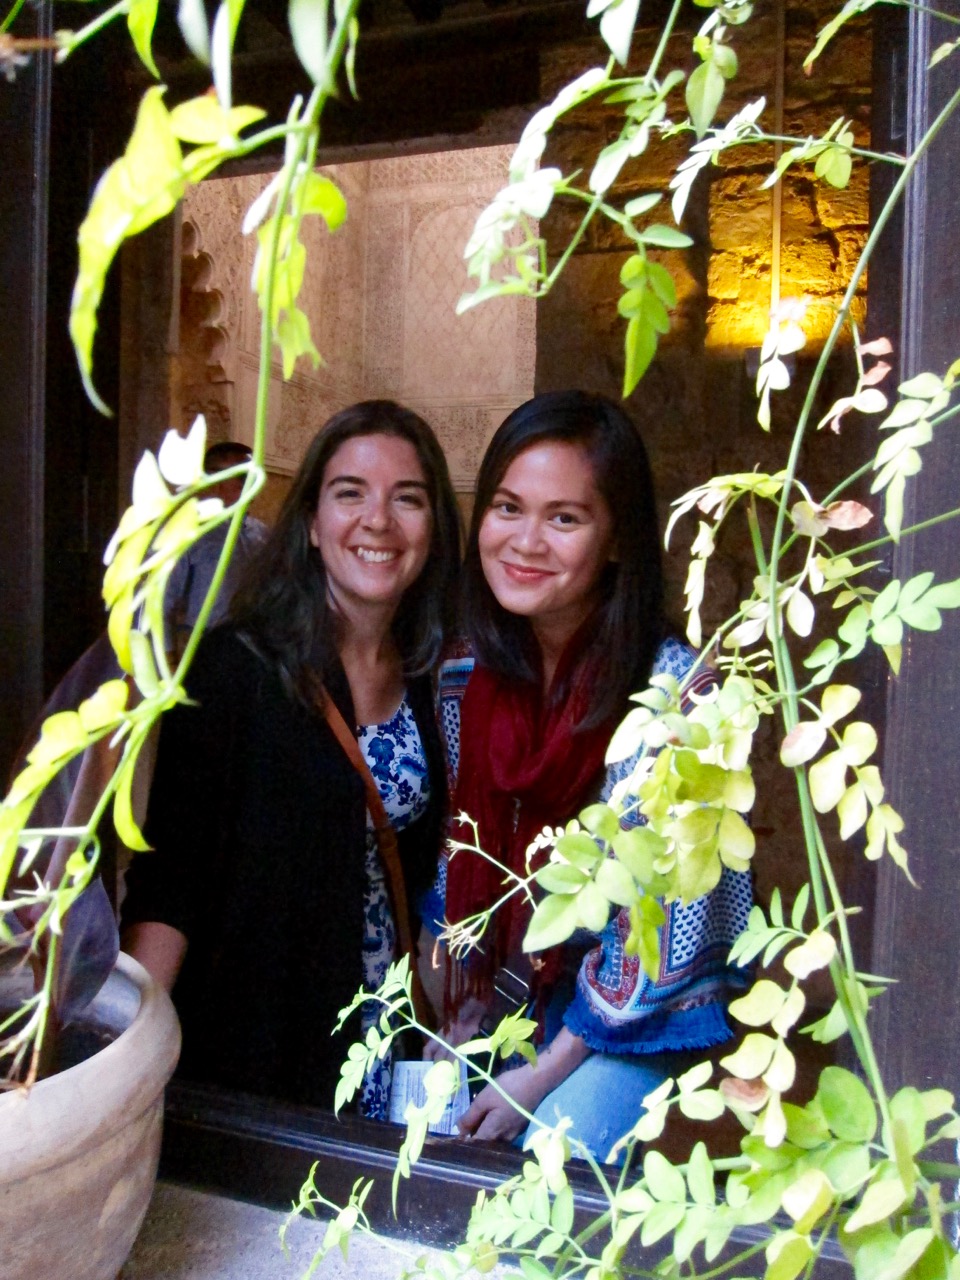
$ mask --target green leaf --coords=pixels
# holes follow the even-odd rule
[[[843,1068],[836,1066],[828,1066],[822,1071],[816,1096],[827,1124],[836,1137],[850,1142],[870,1142],[876,1134],[877,1116],[875,1104],[867,1088],[857,1076]]]
[[[820,719],[823,724],[832,725],[844,718],[859,704],[862,696],[860,690],[850,685],[830,685],[824,690],[821,701],[821,714]]]
[[[626,288],[641,288],[645,285],[648,264],[646,257],[642,254],[634,254],[625,261],[620,272],[620,283]]]
[[[572,894],[578,892],[587,881],[588,875],[578,868],[566,863],[548,863],[536,873],[536,883],[547,892],[553,894]]]
[[[759,1077],[769,1066],[778,1042],[769,1036],[759,1033],[749,1033],[734,1053],[720,1059],[720,1065],[739,1078],[747,1080]]]
[[[626,867],[621,863],[612,859],[606,859],[598,868],[595,880],[596,886],[607,900],[620,906],[631,906],[637,893],[635,882]]]
[[[793,976],[799,979],[803,979],[816,970],[827,967],[836,954],[836,943],[832,935],[824,930],[815,930],[802,944],[789,952],[783,960],[784,968]]]
[[[118,835],[125,845],[133,851],[148,851],[150,847],[145,840],[133,815],[132,800],[132,787],[139,753],[146,736],[141,727],[137,727],[136,737],[132,737],[117,773],[117,787],[114,799],[114,821]]]
[[[620,138],[601,150],[591,172],[588,182],[589,189],[596,194],[604,194],[616,180],[622,168],[631,155],[630,138]]]
[[[804,919],[809,901],[810,893],[810,883],[804,883],[798,892],[795,900],[791,915],[791,925],[796,930],[802,929]]]
[[[768,1024],[782,1008],[787,993],[777,983],[765,978],[757,981],[751,990],[744,996],[732,1001],[728,1007],[728,1011],[735,1019],[751,1027],[759,1027]]]
[[[859,782],[855,782],[846,789],[838,804],[837,811],[840,824],[840,836],[842,840],[847,840],[865,825],[868,815],[866,795],[863,788]]]
[[[526,1280],[552,1280],[552,1274],[544,1264],[538,1260],[528,1256],[524,1256],[519,1259],[519,1266]]]
[[[608,804],[595,804],[583,809],[579,815],[579,821],[584,828],[593,835],[609,843],[613,841],[620,832],[620,826],[618,816]]]
[[[276,339],[282,353],[284,381],[292,376],[297,360],[302,356],[308,356],[315,369],[323,362],[312,340],[308,316],[298,308],[293,307],[277,322]]]
[[[299,61],[315,84],[330,91],[335,88],[332,77],[328,51],[328,5],[326,0],[289,0],[288,13],[288,22],[295,50]]]
[[[840,751],[833,751],[811,765],[808,774],[812,800],[815,808],[821,813],[828,813],[837,806],[846,788],[847,763]]]
[[[614,0],[604,9],[600,22],[600,34],[610,51],[622,66],[626,66],[629,56],[631,42],[641,0]]]
[[[705,1144],[701,1141],[694,1146],[688,1165],[687,1179],[692,1199],[699,1204],[712,1207],[716,1203],[713,1169]]]
[[[93,404],[102,412],[110,413],[92,384],[92,358],[98,308],[108,270],[122,242],[162,218],[174,208],[186,187],[180,147],[169,125],[169,116],[162,100],[163,86],[149,88],[140,103],[134,129],[124,155],[109,167],[96,186],[91,203],[78,234],[79,266],[71,304],[70,331],[85,388]]]
[[[250,106],[235,107],[228,111],[224,110],[217,99],[207,93],[177,105],[170,113],[170,126],[175,136],[181,140],[199,145],[216,144],[225,138],[233,138],[244,128],[264,118],[266,113],[261,109]]]
[[[657,349],[657,333],[637,315],[629,319],[625,340],[625,366],[623,392],[625,399],[633,392],[652,361]]]
[[[697,1064],[681,1075],[677,1080],[677,1088],[681,1094],[688,1094],[699,1090],[711,1077],[713,1073],[713,1065],[709,1060]]]
[[[786,767],[797,767],[813,759],[819,752],[826,741],[827,729],[821,722],[802,721],[793,727],[783,740],[780,747],[780,761]]]
[[[662,198],[661,193],[648,193],[628,201],[624,207],[624,213],[629,219],[637,218],[650,211]]]
[[[713,121],[723,97],[725,84],[724,77],[711,58],[695,69],[688,79],[685,94],[687,108],[698,139],[702,138]]]
[[[650,261],[647,266],[648,281],[649,285],[666,308],[673,309],[676,305],[677,300],[675,283],[671,274],[662,264]]]
[[[809,74],[812,66],[840,28],[853,17],[871,8],[878,0],[847,0],[840,12],[829,21],[820,31],[813,49],[806,57],[803,64],[805,71]]]
[[[768,1245],[765,1254],[768,1264],[764,1274],[764,1280],[794,1280],[806,1266],[812,1255],[813,1249],[807,1236],[788,1231],[780,1233],[774,1237]]]
[[[852,170],[852,157],[849,151],[843,147],[830,145],[826,148],[817,159],[815,166],[815,175],[823,179],[835,188],[844,188],[848,185]]]
[[[188,47],[198,61],[206,65],[210,62],[210,40],[209,29],[203,0],[179,0],[177,20],[181,32]]]
[[[572,1188],[569,1184],[562,1187],[555,1197],[550,1215],[550,1224],[555,1231],[564,1235],[568,1235],[572,1229],[574,1221],[574,1196]]]
[[[686,1186],[682,1172],[677,1169],[658,1151],[650,1150],[644,1155],[643,1166],[647,1189],[656,1200],[682,1203],[686,1202]]]
[[[587,883],[574,899],[560,899],[564,904],[571,902],[576,903],[578,923],[592,932],[599,933],[605,928],[610,916],[610,907],[608,899],[594,883]]]
[[[667,1235],[681,1223],[685,1215],[685,1204],[668,1201],[664,1201],[654,1205],[645,1218],[641,1230],[641,1242],[644,1248],[648,1248]]]
[[[523,952],[531,952],[546,950],[567,940],[578,926],[580,918],[578,906],[579,895],[575,896],[551,896],[544,899],[537,905],[523,941]]]
[[[915,1088],[908,1086],[899,1090],[890,1100],[890,1109],[891,1117],[902,1124],[910,1155],[915,1155],[924,1147],[927,1117],[921,1093]]]
[[[678,249],[690,247],[693,243],[692,238],[675,228],[667,225],[655,223],[650,225],[641,232],[641,239],[645,244],[656,247]]]
[[[929,400],[939,394],[943,389],[943,380],[931,372],[924,372],[899,385],[898,389],[901,395],[907,397],[917,397]]]
[[[865,722],[854,722],[846,726],[842,738],[842,753],[848,764],[855,766],[863,765],[875,751],[878,744],[877,734],[871,725]]]
[[[718,1089],[709,1089],[681,1095],[678,1103],[679,1109],[683,1115],[692,1120],[708,1122],[715,1120],[724,1113],[725,1105],[723,1097]]]
[[[586,872],[591,874],[600,859],[604,856],[594,840],[589,834],[582,832],[565,833],[555,844],[556,852],[570,863]]]
[[[953,580],[936,584],[927,593],[925,597],[926,602],[935,606],[940,609],[960,607],[960,578]]]
[[[131,0],[127,15],[127,25],[133,44],[140,59],[156,80],[160,78],[152,53],[151,44],[159,0]]]
[[[784,1209],[794,1221],[797,1232],[807,1235],[833,1202],[834,1193],[831,1185],[825,1174],[819,1169],[807,1169],[784,1192],[782,1202]]]
[[[886,1220],[903,1205],[907,1198],[907,1194],[899,1177],[889,1177],[868,1186],[860,1203],[855,1211],[844,1224],[843,1230],[847,1233],[852,1233],[864,1227]]]

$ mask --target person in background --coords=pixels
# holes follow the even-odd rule
[[[169,577],[164,600],[165,627],[167,647],[177,658],[181,654],[200,612],[213,578],[229,530],[229,522],[225,521],[199,539],[179,559]],[[208,620],[208,627],[224,620],[245,567],[266,538],[267,526],[247,513],[243,520],[233,553]],[[208,474],[220,473],[250,460],[253,452],[246,444],[222,440],[210,446],[205,452],[204,469]],[[244,478],[240,473],[227,478],[206,490],[205,496],[220,498],[226,508],[234,505],[241,496]]]
[[[434,877],[447,798],[442,752],[434,711],[433,677],[447,630],[448,608],[459,567],[459,517],[443,454],[430,427],[413,412],[389,401],[367,401],[337,413],[314,437],[268,540],[248,567],[226,623],[205,635],[186,679],[189,701],[164,715],[144,835],[155,849],[135,857],[121,918],[123,945],[171,991],[184,1029],[181,1076],[284,1100],[329,1107],[355,1026],[332,1038],[338,1013],[362,986],[378,987],[391,960],[417,935],[416,904]],[[373,1119],[388,1116],[390,1063],[384,1059],[364,1083],[360,1110]],[[362,1011],[368,1027],[380,1017],[376,1007]]]
[[[696,655],[667,632],[662,621],[659,540],[650,468],[639,433],[620,407],[602,396],[572,390],[541,395],[516,409],[498,429],[482,461],[464,568],[464,628],[471,652],[443,664],[439,700],[449,765],[456,780],[451,813],[465,812],[478,823],[480,849],[518,875],[526,875],[526,850],[540,830],[567,822],[590,802],[606,799],[636,761],[605,769],[605,750],[632,694],[646,687],[652,674],[670,673],[682,681]],[[510,1099],[548,1125],[562,1115],[573,1118],[572,1132],[601,1160],[640,1116],[645,1094],[692,1063],[690,1055],[729,1038],[724,1008],[731,992],[744,988],[744,977],[726,965],[730,945],[745,923],[752,899],[749,875],[725,870],[715,891],[691,906],[668,905],[659,977],[652,982],[624,947],[630,931],[629,909],[616,910],[600,936],[545,952],[536,973],[521,948],[531,909],[516,895],[498,910],[479,948],[461,965],[451,964],[452,996],[446,1035],[454,1046],[486,1031],[507,1009],[495,1007],[507,988],[528,985],[543,1037],[537,1064],[507,1068],[497,1079],[507,1098],[487,1084],[458,1123],[463,1136],[515,1139],[529,1124]],[[492,906],[505,892],[504,872],[485,859],[461,850],[440,873],[434,892],[445,892],[445,907],[435,913],[454,923]],[[716,678],[701,668],[686,693],[703,692]],[[453,822],[453,836],[472,844],[472,830]]]

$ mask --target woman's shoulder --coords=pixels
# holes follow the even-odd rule
[[[445,649],[442,655],[438,675],[438,695],[441,701],[452,700],[461,701],[475,664],[475,657],[468,641],[462,638],[458,638],[450,643]]]
[[[692,647],[684,641],[673,635],[668,634],[661,642],[656,652],[651,669],[651,677],[668,675],[685,684],[684,693],[701,693],[717,684],[717,673],[709,663],[701,660],[701,655]],[[690,672],[699,663],[691,678]]]
[[[264,695],[269,691],[279,692],[283,690],[279,676],[266,659],[233,624],[229,622],[215,626],[205,633],[201,640],[185,680],[185,687],[189,697],[197,702],[240,701]]]

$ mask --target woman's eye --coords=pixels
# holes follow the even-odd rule
[[[504,499],[496,502],[492,506],[492,510],[501,515],[515,515],[520,511],[517,503]]]
[[[557,512],[553,517],[553,523],[558,526],[564,528],[577,526],[581,523],[578,517],[574,514],[570,512]]]
[[[398,494],[397,500],[400,505],[416,510],[422,510],[426,505],[425,498],[420,494],[416,492],[407,492]]]

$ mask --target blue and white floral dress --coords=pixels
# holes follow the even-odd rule
[[[382,724],[360,726],[358,744],[376,783],[388,817],[398,832],[422,816],[430,799],[427,764],[420,736],[413,713],[405,697],[395,714]],[[372,820],[368,812],[365,858],[366,883],[363,942],[363,974],[365,986],[372,991],[380,986],[396,953],[396,933],[385,871],[381,861]],[[365,1078],[360,1095],[360,1112],[367,1118],[384,1120],[388,1118],[392,1069],[390,1054],[374,1065]],[[372,1004],[361,1011],[362,1036],[380,1019],[381,1007]]]

